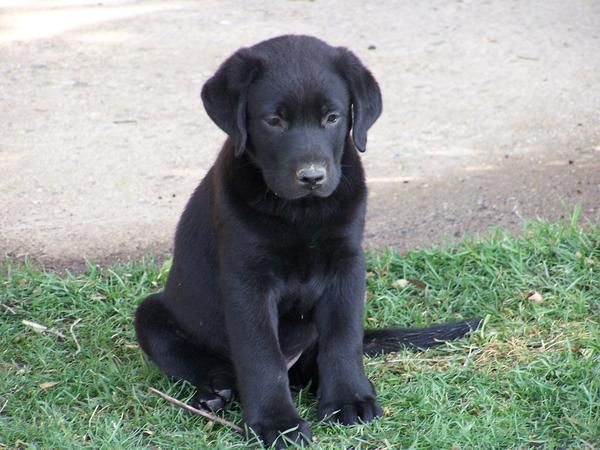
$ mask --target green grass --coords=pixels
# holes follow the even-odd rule
[[[600,436],[600,226],[579,228],[574,221],[560,224],[530,223],[519,238],[498,232],[483,241],[465,241],[454,246],[414,251],[402,256],[390,251],[369,256],[367,311],[366,324],[370,327],[389,325],[419,325],[475,316],[486,317],[484,327],[472,336],[425,352],[407,350],[366,360],[367,371],[378,392],[386,415],[372,424],[350,427],[313,423],[317,448],[354,448],[599,448]],[[132,312],[141,297],[160,288],[165,281],[166,269],[145,261],[109,268],[90,266],[84,274],[52,273],[6,262],[0,273],[0,446],[11,448],[69,449],[74,448],[247,448],[250,443],[227,428],[188,414],[147,391],[151,385],[185,401],[194,391],[188,384],[171,382],[143,357],[134,339]],[[315,423],[315,399],[303,391],[295,398],[302,415]],[[239,407],[223,416],[236,423],[241,419]],[[49,327],[42,333],[21,321],[28,320]],[[542,301],[527,298],[533,290],[542,295]],[[424,281],[426,287],[403,281],[412,279]]]

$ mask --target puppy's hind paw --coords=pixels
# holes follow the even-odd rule
[[[233,389],[227,388],[212,389],[208,387],[199,388],[196,394],[190,403],[191,406],[197,409],[209,411],[213,412],[226,411],[230,409],[235,396]]]

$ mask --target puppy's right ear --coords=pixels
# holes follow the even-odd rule
[[[242,155],[245,150],[247,139],[246,116],[247,90],[251,83],[259,74],[262,67],[261,60],[253,54],[249,48],[242,48],[235,53],[222,64],[213,77],[206,82],[202,89],[201,95],[204,106],[211,119],[224,131],[230,136],[234,143],[236,156]]]

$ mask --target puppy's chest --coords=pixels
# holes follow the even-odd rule
[[[278,309],[280,315],[284,315],[301,316],[309,314],[315,305],[318,299],[322,296],[327,284],[328,279],[314,276],[307,280],[289,279],[282,287],[278,301]]]
[[[278,279],[279,289],[278,307],[280,315],[297,315],[301,316],[309,313],[327,288],[334,280],[334,266],[335,252],[331,250],[327,251],[325,247],[313,246],[299,246],[294,248],[290,248],[280,253],[274,272]]]

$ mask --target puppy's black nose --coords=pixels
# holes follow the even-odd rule
[[[321,165],[316,165],[312,164],[301,168],[296,172],[297,179],[300,184],[309,189],[316,189],[320,187],[326,180],[327,172],[325,167]]]

